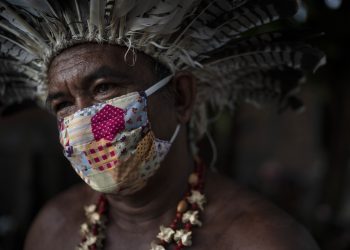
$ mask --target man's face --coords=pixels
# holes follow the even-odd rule
[[[138,52],[136,63],[133,67],[124,61],[126,48],[118,46],[104,45],[90,43],[76,46],[65,50],[52,61],[48,73],[49,93],[48,100],[48,104],[59,119],[72,114],[78,110],[106,100],[132,92],[144,90],[159,80],[154,73],[154,65],[151,59],[144,55]],[[156,136],[162,139],[168,139],[171,130],[176,122],[176,115],[171,100],[166,100],[165,95],[160,93],[165,90],[163,89],[149,97],[149,118]],[[128,54],[126,62],[131,61],[133,54]],[[167,99],[171,99],[170,94]]]

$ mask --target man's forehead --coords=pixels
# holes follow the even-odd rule
[[[49,90],[50,93],[59,91],[66,86],[88,86],[99,79],[103,79],[121,84],[146,84],[155,80],[154,67],[151,60],[147,56],[140,53],[137,57],[136,65],[131,65],[125,62],[124,56],[127,51],[125,47],[111,45],[99,44],[81,44],[65,50],[53,59],[48,71],[47,77]]]
[[[67,49],[63,51],[53,59],[49,69],[56,68],[63,70],[68,69],[74,65],[81,67],[87,67],[92,66],[96,64],[108,64],[117,65],[121,68],[129,66],[124,62],[125,48],[118,46],[113,46],[102,44],[90,44],[88,43],[75,46]]]
[[[105,73],[109,71],[122,76],[138,74],[143,74],[148,71],[153,72],[152,62],[144,55],[138,53],[135,65],[128,64],[125,60],[125,56],[127,52],[127,48],[113,45],[88,43],[75,46],[65,50],[55,57],[50,65],[48,73],[49,79],[58,76],[63,77],[67,74],[72,75],[82,75],[87,74],[102,68],[100,71]]]

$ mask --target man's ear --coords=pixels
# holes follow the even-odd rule
[[[174,77],[172,83],[175,94],[175,107],[177,115],[177,118],[180,123],[184,124],[190,121],[190,120],[195,102],[197,90],[196,85],[196,79],[192,73],[184,71],[176,73]]]

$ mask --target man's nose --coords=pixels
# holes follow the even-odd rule
[[[95,104],[93,98],[92,98],[87,95],[84,95],[76,97],[76,106],[78,110],[89,107]]]

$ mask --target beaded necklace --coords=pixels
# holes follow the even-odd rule
[[[171,244],[175,244],[175,249],[179,250],[192,245],[192,231],[193,227],[199,227],[203,224],[199,219],[199,215],[204,209],[204,205],[206,202],[206,196],[203,194],[204,184],[205,164],[200,160],[196,158],[196,164],[194,172],[188,177],[188,184],[189,188],[184,197],[177,205],[175,217],[168,227],[161,225],[156,240],[151,243],[150,250],[166,250]],[[108,202],[105,196],[101,195],[96,204],[91,205],[84,207],[87,221],[80,226],[80,233],[82,237],[80,243],[76,248],[76,250],[103,250],[104,244],[106,237]]]

